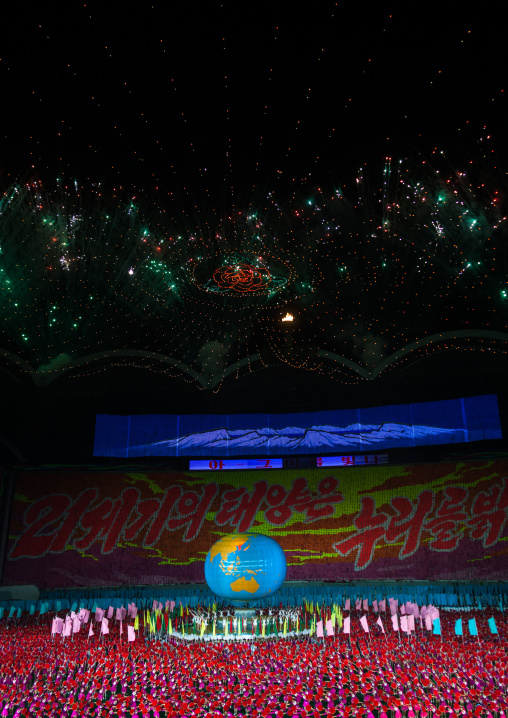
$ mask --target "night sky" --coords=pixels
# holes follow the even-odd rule
[[[443,11],[443,5],[310,3],[302,8],[234,3],[144,3],[133,11],[118,2],[11,4],[1,24],[0,79],[2,90],[0,149],[1,222],[0,227],[0,381],[6,404],[1,433],[42,447],[59,444],[50,457],[64,449],[50,428],[57,413],[66,432],[75,434],[69,415],[82,422],[90,448],[95,412],[221,412],[358,407],[494,391],[505,354],[508,311],[506,212],[507,125],[505,26],[491,9]],[[391,362],[403,346],[446,331],[448,344],[438,341]],[[242,266],[254,282],[244,294],[238,291]],[[35,401],[30,438],[26,436],[25,406]],[[390,358],[391,364],[372,382],[364,376]],[[296,317],[289,333],[280,320],[287,311]]]
[[[504,89],[506,70],[503,22],[492,12],[443,12],[442,3],[420,6],[404,3],[369,5],[330,2],[310,3],[300,10],[235,3],[145,3],[132,13],[121,3],[77,3],[58,4],[10,4],[9,21],[3,21],[0,70],[3,101],[0,166],[3,184],[33,176],[48,180],[58,177],[133,187],[150,195],[157,191],[161,202],[168,196],[227,212],[233,204],[280,186],[288,192],[301,182],[349,184],[365,162],[374,178],[386,156],[432,158],[433,149],[444,150],[452,163],[464,164],[494,150],[497,163],[505,148],[506,103]],[[487,150],[477,142],[488,134],[491,138]]]

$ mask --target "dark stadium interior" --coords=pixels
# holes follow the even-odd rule
[[[79,3],[9,3],[0,23],[0,711],[2,718],[424,718],[431,716],[508,717],[508,182],[506,25],[499,7],[329,1],[311,4],[177,3],[160,0],[132,5],[89,0]]]
[[[262,367],[239,378],[228,377],[218,393],[197,387],[195,383],[132,367],[118,368],[105,367],[91,377],[62,376],[44,387],[36,387],[31,378],[4,365],[1,384],[2,404],[0,457],[5,464],[79,462],[92,461],[96,414],[172,414],[284,412],[367,407],[470,396],[493,393],[498,397],[503,438],[508,434],[507,413],[506,356],[471,352],[449,351],[420,361],[403,371],[392,371],[373,380],[360,380],[346,384],[319,376],[312,372],[292,369],[284,365]],[[464,452],[489,451],[496,453],[506,451],[506,440],[502,439],[463,447]],[[419,461],[433,458],[444,449],[406,449],[405,454]]]

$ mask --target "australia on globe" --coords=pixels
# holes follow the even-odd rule
[[[248,601],[260,599],[272,594],[278,590],[284,581],[286,573],[286,559],[281,546],[272,538],[264,535],[249,532],[227,535],[218,540],[208,552],[205,563],[205,579],[210,589],[219,596],[234,601]]]

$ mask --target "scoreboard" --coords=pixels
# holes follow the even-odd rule
[[[251,459],[202,459],[189,461],[189,470],[200,471],[243,470],[301,468],[337,467],[388,464],[388,454],[374,454],[370,455],[330,456],[322,457],[299,457],[277,458],[270,457]]]

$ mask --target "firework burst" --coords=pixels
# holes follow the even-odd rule
[[[39,183],[10,187],[0,204],[0,272],[1,344],[4,357],[23,365],[33,376],[49,380],[71,366],[77,373],[99,358],[144,356],[156,364],[176,366],[204,386],[217,386],[226,375],[258,362],[284,361],[294,366],[326,372],[340,379],[373,376],[413,351],[477,343],[505,344],[507,327],[508,288],[505,270],[506,223],[498,193],[472,186],[464,174],[426,173],[422,178],[401,163],[394,169],[387,161],[380,189],[370,192],[360,174],[354,192],[319,187],[280,203],[271,191],[224,222],[210,217],[203,227],[196,218],[170,219],[164,208],[143,206],[137,199],[117,192],[105,194],[101,187],[57,186],[48,193]],[[294,322],[280,321],[290,313]]]

